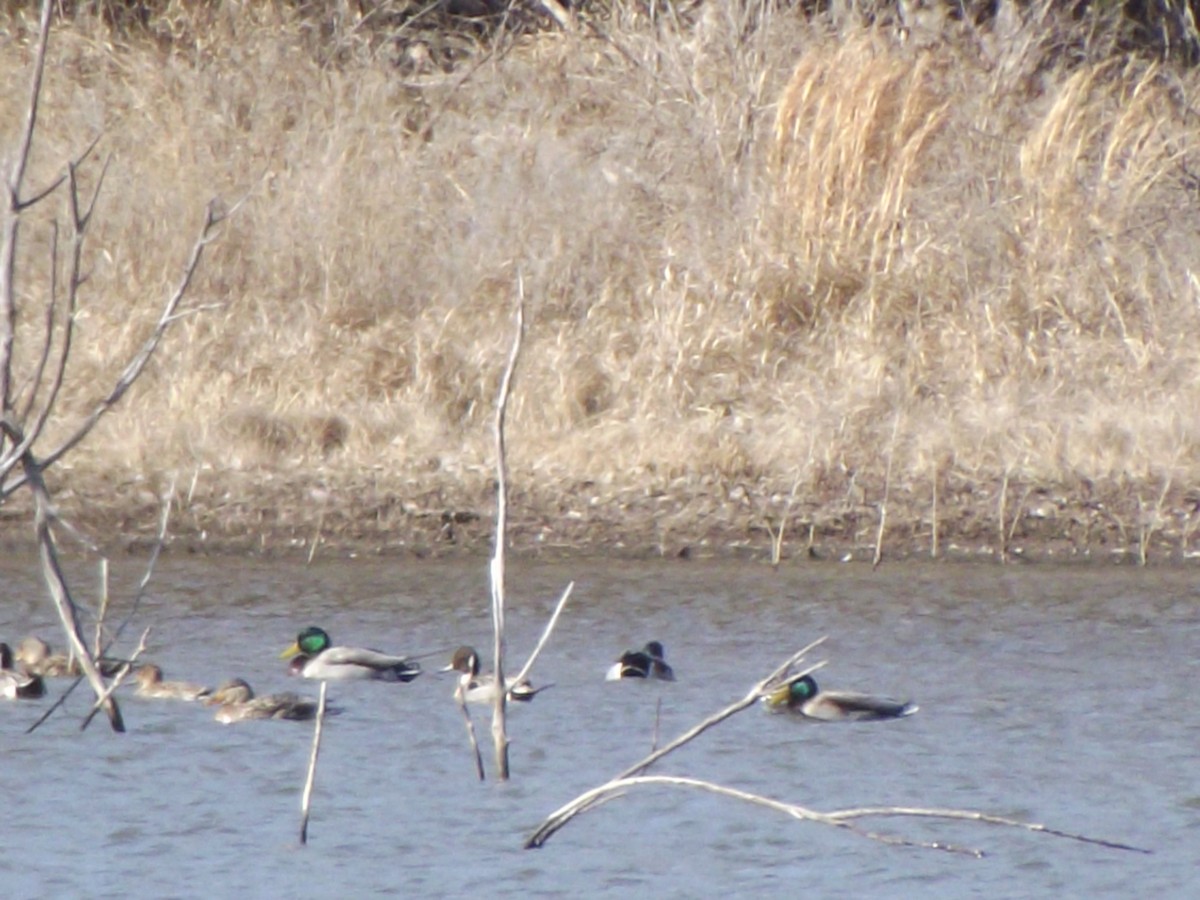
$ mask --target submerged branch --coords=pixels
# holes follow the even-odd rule
[[[525,848],[540,847],[557,831],[564,826],[575,816],[587,810],[610,793],[605,788],[635,776],[665,756],[697,737],[710,728],[752,705],[777,685],[782,677],[792,680],[817,670],[826,663],[821,662],[806,668],[799,673],[787,674],[803,657],[825,641],[824,635],[792,655],[764,678],[755,684],[744,697],[706,719],[612,778],[609,782],[578,797],[548,817],[526,842]]]
[[[1153,851],[1127,844],[1083,835],[972,810],[911,807],[864,807],[823,812],[730,787],[685,776],[651,776],[640,774],[646,767],[714,725],[750,705],[781,683],[789,683],[818,668],[820,663],[796,674],[789,671],[806,653],[822,642],[822,637],[800,651],[753,687],[744,698],[705,720],[662,748],[608,781],[581,794],[549,815],[525,842],[525,849],[540,848],[555,833],[577,816],[638,786],[655,785],[692,788],[739,800],[783,813],[797,819],[843,829],[855,835],[890,845],[915,847],[980,857],[984,855],[982,850],[958,846],[940,841],[918,841],[899,835],[876,832],[859,827],[852,820],[864,818],[902,816],[968,821],[1018,828],[1113,849],[1143,853]]]

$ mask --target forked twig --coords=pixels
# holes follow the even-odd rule
[[[169,492],[163,506],[158,537],[130,609],[126,616],[114,632],[112,637],[96,656],[100,658],[107,654],[136,613],[153,573],[158,558],[165,541],[170,515],[170,500],[171,492]],[[46,721],[55,711],[61,707],[72,692],[83,680],[82,676],[75,679],[48,709],[26,729],[26,734],[32,733]]]
[[[147,627],[142,634],[138,644],[128,660],[124,661],[102,696],[98,698],[80,725],[80,731],[86,730],[93,718],[100,710],[111,695],[124,681],[127,676],[133,669],[133,665],[147,648],[146,643],[152,628]]]
[[[83,638],[75,604],[59,559],[56,543],[51,528],[55,513],[42,474],[41,466],[34,460],[31,452],[26,451],[23,461],[23,467],[35,499],[35,531],[43,576],[61,622],[70,648],[78,658],[81,669],[108,716],[114,731],[123,732],[125,728],[119,708],[107,689],[103,678]]]
[[[802,658],[826,640],[822,636],[788,658],[766,677],[755,684],[743,698],[699,723],[678,737],[618,774],[600,788],[587,792],[564,806],[547,818],[526,842],[525,848],[539,847],[571,819],[590,808],[600,799],[606,798],[610,792],[601,789],[639,774],[654,763],[717,724],[752,705],[780,683],[781,679],[790,682],[821,668],[825,662],[817,663],[797,673],[787,674]]]
[[[851,820],[872,817],[905,816],[961,820],[1021,828],[1114,849],[1145,853],[1151,851],[1131,845],[1069,832],[976,811],[966,810],[911,807],[869,807],[837,810],[826,813],[718,784],[683,776],[649,776],[640,774],[646,767],[707,729],[751,704],[782,684],[789,684],[820,667],[821,663],[798,672],[790,671],[805,655],[825,639],[820,638],[793,656],[750,690],[746,697],[705,720],[662,748],[608,781],[578,796],[549,815],[525,842],[525,849],[540,848],[555,833],[577,816],[638,786],[659,785],[694,788],[782,812],[795,818],[844,829],[856,835],[891,845],[910,846],[981,857],[983,851],[940,842],[917,841],[899,835],[879,833],[858,827]]]
[[[208,204],[200,234],[193,246],[179,283],[164,305],[158,321],[150,335],[130,360],[112,388],[57,447],[40,459],[41,468],[49,468],[90,434],[99,420],[117,404],[142,373],[157,349],[169,327],[178,318],[178,310],[189,288],[201,261],[204,249],[215,239],[215,229],[234,211],[219,212],[215,200]],[[28,476],[25,472],[0,492],[0,501],[28,482]]]

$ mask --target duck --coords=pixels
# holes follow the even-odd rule
[[[305,659],[299,672],[302,677],[323,680],[377,680],[395,682],[410,682],[421,674],[420,665],[403,657],[395,656],[364,648],[334,646],[328,634],[319,627],[308,627],[299,633],[295,642],[280,654],[281,659],[302,655]]]
[[[607,671],[605,680],[612,681],[630,678],[655,679],[670,681],[676,680],[673,670],[665,661],[665,652],[662,644],[657,641],[650,641],[640,650],[627,650]]]
[[[186,701],[195,701],[208,696],[211,692],[210,688],[196,684],[174,681],[164,681],[162,669],[154,664],[145,664],[139,668],[135,677],[137,685],[136,692],[138,696],[154,699],[176,699]]]
[[[875,721],[901,718],[915,713],[919,707],[914,704],[854,692],[834,691],[821,691],[811,675],[805,675],[776,689],[762,698],[763,703],[773,712],[789,712],[805,718],[824,722],[847,721]]]
[[[46,691],[42,676],[13,668],[13,652],[7,643],[0,642],[0,698],[13,700],[22,699],[36,699],[44,696]]]
[[[443,672],[457,671],[461,673],[455,695],[468,703],[493,703],[496,695],[496,680],[493,674],[480,675],[480,661],[477,652],[471,646],[461,646],[454,652],[450,664],[439,670]],[[527,679],[518,682],[513,678],[506,678],[507,700],[526,702],[531,700],[541,691],[552,685],[545,685],[535,689]]]
[[[82,674],[78,661],[61,654],[54,654],[47,642],[37,636],[27,636],[18,643],[15,658],[27,672],[45,677],[76,677]],[[105,657],[97,661],[100,672],[106,677],[115,675],[124,666],[124,661]]]
[[[305,721],[315,718],[318,707],[317,701],[302,697],[294,693],[284,693],[256,696],[248,682],[240,678],[235,678],[222,683],[202,701],[207,705],[219,705],[215,717],[216,721],[226,724],[252,720],[280,719]]]

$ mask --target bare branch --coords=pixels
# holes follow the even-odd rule
[[[314,787],[316,770],[326,709],[327,691],[327,681],[322,680],[320,684],[318,704],[308,770],[304,787],[302,793],[302,818],[300,832],[300,843],[304,846],[307,842],[307,835],[312,793]]]
[[[472,718],[467,705],[461,684],[456,687],[455,700],[464,718],[470,744],[474,757],[478,779],[483,782],[486,776]]]
[[[564,591],[536,646],[517,676],[512,680],[512,684],[520,684],[529,674],[538,656],[548,640],[566,603],[572,592],[575,582],[570,582]]]
[[[104,708],[114,730],[120,732],[125,730],[119,708],[112,696],[106,696],[105,682],[82,636],[74,603],[58,558],[57,551],[50,524],[54,516],[51,500],[43,479],[40,465],[30,452],[26,452],[23,461],[24,476],[29,482],[35,498],[35,528],[44,577],[63,626],[69,645],[77,657],[84,674]]]
[[[68,167],[70,182],[68,201],[72,224],[72,242],[67,285],[67,306],[62,341],[49,391],[40,411],[31,427],[22,422],[25,432],[23,439],[6,460],[0,458],[0,481],[4,478],[23,453],[34,446],[53,412],[64,381],[75,332],[75,316],[77,311],[86,223],[78,213],[78,187],[75,176],[78,160]],[[57,304],[57,239],[51,256],[51,299],[48,305],[47,340],[44,353],[49,353],[52,336],[50,315]],[[34,396],[42,389],[43,363],[39,363],[30,397],[30,409]],[[90,154],[93,144],[83,155]],[[0,501],[7,495],[0,493]],[[21,486],[19,480],[13,488]],[[57,226],[54,232],[57,238]]]
[[[81,723],[80,727],[81,731],[86,729],[96,714],[113,693],[123,682],[127,676],[133,669],[133,665],[147,648],[146,643],[152,628],[147,627],[143,632],[136,647],[128,660],[124,662],[101,697],[99,697],[88,714]]]
[[[40,102],[41,86],[44,73],[51,15],[53,4],[52,0],[43,0],[39,21],[38,40],[26,109],[26,116],[9,179],[8,187],[11,193],[11,199],[14,204],[20,204],[19,196],[30,155]]]
[[[8,415],[11,408],[12,388],[12,355],[15,338],[15,301],[14,274],[17,238],[22,207],[20,196],[30,153],[40,97],[41,84],[44,71],[52,4],[51,0],[43,0],[39,25],[38,41],[30,84],[29,100],[26,107],[26,118],[5,187],[5,199],[0,226],[0,415]]]
[[[157,540],[130,609],[126,616],[114,632],[112,637],[100,651],[97,658],[107,655],[112,646],[116,642],[139,608],[165,541],[170,515],[170,500],[174,490],[173,482],[164,502]],[[26,729],[26,734],[31,733],[39,727],[61,706],[83,679],[81,677],[76,679],[60,696],[35,722]]]
[[[618,774],[615,779],[625,778],[644,770],[660,759],[731,716],[749,707],[774,688],[781,677],[806,655],[826,640],[824,636],[814,641],[790,657],[769,675],[754,685],[744,697],[717,713],[707,718],[637,763]],[[800,672],[788,676],[788,680],[794,680],[821,669],[826,663],[822,661],[805,668]]]
[[[495,442],[497,466],[497,514],[495,547],[490,569],[494,636],[494,672],[497,686],[506,685],[503,667],[505,635],[505,555],[507,512],[507,468],[505,452],[505,422],[512,381],[520,352],[524,330],[524,288],[523,279],[518,272],[519,297],[516,313],[516,329],[507,364],[499,390],[495,423]],[[492,729],[497,775],[500,780],[507,780],[509,776],[508,743],[505,726],[506,690],[500,689],[495,692]]]
[[[797,673],[790,673],[791,669],[808,653],[825,641],[822,636],[788,658],[767,676],[754,685],[743,698],[704,720],[675,739],[615,776],[607,783],[580,796],[549,816],[526,842],[526,848],[540,847],[572,818],[592,807],[598,800],[606,798],[610,792],[603,789],[637,775],[659,760],[722,721],[750,706],[777,686],[782,678],[787,681],[796,680],[824,666],[823,661],[808,667]]]
[[[86,437],[102,417],[117,404],[142,373],[161,342],[191,284],[206,247],[215,238],[214,231],[226,216],[217,212],[217,201],[209,202],[199,237],[194,244],[179,285],[166,302],[154,330],[127,365],[109,394],[98,402],[91,412],[62,443],[41,460],[42,469],[50,467]],[[0,493],[1,501],[26,483],[26,478],[20,477]]]
[[[942,808],[896,807],[867,807],[832,811],[826,815],[829,819],[839,822],[856,818],[902,816],[962,820],[1018,828],[1109,848],[1152,855],[1152,850],[1128,844],[1055,829],[1038,823],[1031,823],[977,811]]]
[[[23,424],[27,422],[41,387],[46,367],[53,348],[53,340],[55,329],[55,318],[58,306],[58,247],[59,231],[57,222],[51,222],[50,270],[50,288],[49,299],[46,305],[44,328],[44,339],[37,363],[28,383],[29,392],[19,416],[19,422]],[[20,453],[12,455],[14,461],[19,457]]]
[[[789,683],[818,668],[820,663],[802,672],[790,673],[791,668],[810,650],[821,642],[822,638],[799,652],[752,688],[745,698],[696,726],[659,751],[605,783],[585,792],[550,814],[526,841],[525,849],[540,848],[555,833],[577,816],[638,786],[660,785],[692,788],[740,800],[780,812],[797,819],[844,829],[855,835],[891,845],[908,846],[982,857],[983,851],[937,841],[919,841],[893,834],[885,834],[860,828],[851,821],[859,818],[906,816],[969,821],[1020,828],[1119,850],[1147,853],[1152,851],[1122,843],[1091,837],[976,811],[966,810],[908,807],[871,807],[837,810],[827,813],[710,782],[683,776],[645,776],[638,773],[668,752],[687,742],[707,728],[749,705],[780,683]]]
[[[125,617],[113,632],[112,637],[104,646],[104,653],[108,652],[111,647],[119,638],[139,609],[166,541],[170,519],[172,499],[174,495],[176,483],[173,478],[163,499],[159,528],[154,546],[128,612]]]
[[[658,785],[692,788],[736,799],[783,813],[799,820],[810,821],[841,828],[863,837],[891,844],[920,847],[981,857],[983,853],[979,850],[959,847],[941,842],[921,842],[890,835],[883,835],[859,829],[831,815],[756,794],[693,778],[676,776],[639,776],[612,780],[585,793],[550,815],[542,827],[555,822],[555,831],[572,818],[595,807],[599,802],[616,798],[632,787]],[[543,835],[540,828],[526,843],[526,849],[540,847],[553,831]]]

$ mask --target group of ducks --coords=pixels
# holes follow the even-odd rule
[[[317,715],[317,702],[290,691],[258,696],[243,678],[230,679],[214,689],[186,682],[165,681],[160,666],[148,663],[135,666],[136,695],[147,698],[191,701],[217,706],[215,718],[223,724],[258,719],[310,720]],[[324,629],[309,626],[279,656],[290,659],[289,674],[316,680],[369,680],[408,683],[423,673],[416,661],[363,648],[334,645]],[[860,693],[820,690],[811,674],[790,678],[761,699],[772,712],[785,712],[816,721],[869,721],[901,718],[917,711],[917,705]],[[46,642],[33,636],[19,642],[15,655],[8,645],[0,642],[0,699],[33,699],[46,695],[44,677],[78,676],[76,661],[52,653]],[[450,663],[440,671],[460,673],[454,694],[459,703],[490,703],[495,701],[497,686],[495,676],[481,673],[480,657],[472,647],[463,646],[454,651]],[[639,679],[676,680],[661,643],[653,640],[639,650],[626,650],[606,672],[606,680]],[[534,688],[528,679],[505,678],[505,687],[508,700],[527,702],[551,685]],[[124,661],[101,659],[101,671],[110,676],[122,667]]]

